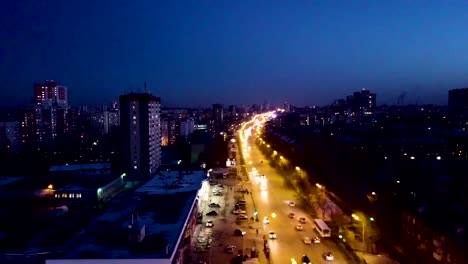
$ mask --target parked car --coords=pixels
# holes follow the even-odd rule
[[[221,192],[216,192],[212,195],[217,196],[223,196],[223,193]]]
[[[248,218],[246,215],[242,214],[237,216],[237,220],[247,220]]]
[[[320,238],[318,237],[313,237],[312,239],[315,244],[316,244],[320,243]]]
[[[221,207],[219,204],[215,203],[211,203],[207,206],[212,207],[216,207],[217,208]]]
[[[293,213],[289,213],[288,216],[290,218],[295,218],[295,214]]]
[[[233,245],[229,246],[228,245],[225,249],[226,253],[233,254],[235,251],[237,247]]]
[[[246,211],[244,210],[236,209],[231,212],[234,214],[246,214]]]
[[[301,224],[297,224],[296,226],[296,230],[299,231],[303,231],[303,226]]]
[[[269,224],[270,222],[268,217],[264,217],[263,223],[265,224]]]
[[[327,261],[332,261],[334,260],[334,256],[330,253],[332,252],[324,252],[323,254],[323,258]]]
[[[306,218],[305,217],[301,217],[300,219],[299,217],[299,222],[303,224],[307,223],[306,222]]]
[[[207,221],[206,226],[207,227],[213,227],[213,221],[209,220],[211,221]]]
[[[310,238],[308,237],[304,237],[304,239],[303,240],[306,245],[310,245],[312,242]]]
[[[295,202],[290,201],[289,204],[289,206],[294,207],[296,206]]]
[[[272,239],[276,239],[277,237],[276,233],[272,231],[270,231],[269,234],[269,238]]]
[[[211,211],[206,214],[208,216],[216,216],[219,214],[215,211]]]
[[[302,263],[305,264],[311,264],[311,262],[308,256],[307,255],[303,255],[302,259]]]
[[[241,230],[242,229],[235,229],[234,231],[234,235],[239,236],[243,236],[247,233],[246,232]]]

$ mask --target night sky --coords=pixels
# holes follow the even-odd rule
[[[33,92],[33,84],[51,78],[69,87],[69,95],[72,105],[106,103],[117,99],[120,94],[131,91],[142,91],[145,80],[152,93],[161,96],[164,106],[208,106],[212,103],[237,104],[262,103],[267,100],[273,104],[287,101],[296,105],[324,105],[364,87],[378,93],[378,104],[395,103],[400,92],[407,91],[407,103],[427,103],[446,104],[448,89],[468,87],[468,1],[395,1],[335,1],[331,0],[315,1],[234,0],[230,1],[213,0],[171,1],[145,0],[128,1],[120,0],[73,1],[55,0],[0,0],[0,94],[3,106],[28,102]]]

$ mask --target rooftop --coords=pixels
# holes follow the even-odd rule
[[[95,163],[91,164],[71,164],[51,166],[49,170],[49,172],[65,172],[70,171],[91,170],[110,170],[110,163]]]
[[[10,177],[0,176],[0,186],[4,186],[17,181],[20,180],[24,179],[24,177]]]
[[[96,219],[92,223],[82,234],[76,237],[66,245],[64,259],[70,259],[70,261],[50,262],[51,263],[77,263],[76,259],[135,259],[142,260],[146,259],[161,260],[170,258],[179,240],[180,235],[185,227],[186,221],[194,204],[203,179],[206,178],[206,172],[202,171],[189,172],[183,171],[163,171],[132,193],[122,194],[111,201],[108,210]],[[129,226],[132,222],[136,230],[140,231],[144,238],[141,242],[129,242],[130,231]]]

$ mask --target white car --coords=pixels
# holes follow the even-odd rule
[[[293,213],[289,213],[288,216],[290,218],[294,218],[295,216],[295,214]]]
[[[330,253],[332,252],[325,252],[324,251],[323,256],[326,261],[332,261],[334,260],[334,256]]]
[[[304,239],[303,240],[306,245],[310,245],[312,242],[310,238],[308,237],[304,237]]]
[[[297,261],[293,258],[291,258],[291,264],[297,264]]]
[[[209,220],[211,221],[209,221],[206,223],[206,227],[213,227],[213,221]]]
[[[268,217],[264,217],[263,223],[265,224],[269,224],[270,222]]]
[[[303,226],[301,224],[297,224],[296,226],[296,230],[299,231],[303,231]]]
[[[316,242],[316,244],[320,243],[320,238],[318,237],[313,237],[312,239],[315,244]]]
[[[233,210],[232,213],[235,214],[246,214],[246,211],[238,209],[237,210]]]
[[[269,233],[269,238],[272,239],[276,239],[277,237],[275,232],[271,231]]]
[[[291,200],[289,203],[289,206],[294,207],[297,205],[293,202]]]

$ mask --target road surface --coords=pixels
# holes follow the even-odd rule
[[[304,236],[313,237],[318,235],[313,229],[313,219],[303,210],[301,205],[296,200],[296,193],[287,186],[283,178],[277,171],[268,164],[267,160],[256,145],[254,136],[250,136],[248,140],[247,146],[248,157],[244,157],[246,162],[246,167],[251,176],[252,188],[252,193],[261,221],[266,215],[271,223],[262,225],[262,235],[265,234],[267,238],[270,231],[276,232],[277,236],[276,240],[269,239],[269,243],[271,251],[270,255],[271,263],[291,263],[291,258],[295,258],[298,263],[302,263],[301,258],[304,254],[308,256],[312,263],[347,263],[344,257],[333,242],[325,238],[321,238],[321,244],[316,244],[306,245],[303,241]],[[298,217],[306,217],[307,223],[303,225],[304,231],[296,231],[295,227],[298,223]],[[264,183],[258,182],[252,174],[253,167],[257,170],[259,175],[265,175]],[[334,261],[325,261],[321,255],[325,252],[331,252],[334,256]],[[295,207],[288,206],[290,201],[297,203]],[[291,219],[288,215],[290,213],[295,213],[295,218]]]

